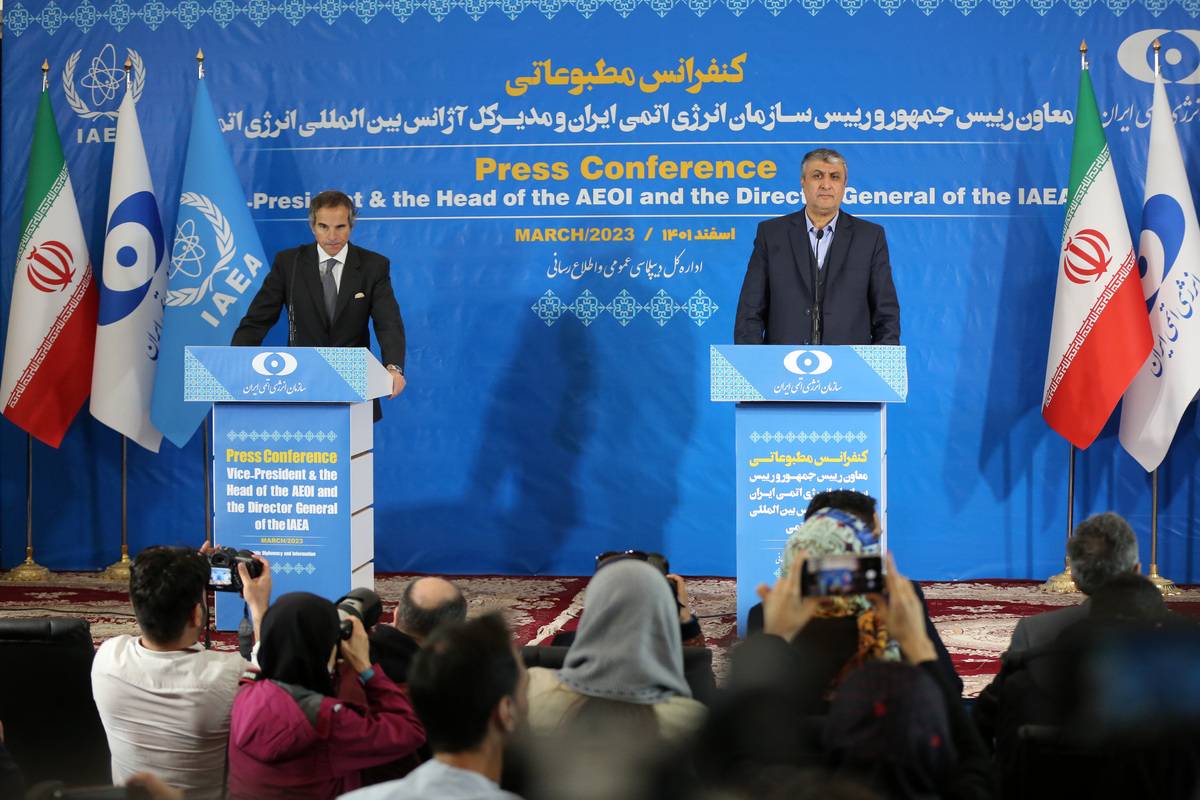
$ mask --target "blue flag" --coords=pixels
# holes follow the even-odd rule
[[[264,250],[246,204],[246,197],[221,135],[204,80],[199,81],[196,93],[183,182],[168,275],[169,283],[163,322],[163,332],[151,408],[151,419],[164,436],[178,447],[185,446],[208,411],[208,404],[184,402],[184,347],[191,345],[226,345],[266,274]]]

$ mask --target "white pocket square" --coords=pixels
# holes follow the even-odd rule
[[[363,292],[359,292],[354,295],[354,299],[365,299],[365,295]]]

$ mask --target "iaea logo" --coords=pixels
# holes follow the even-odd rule
[[[259,374],[267,376],[287,376],[296,370],[298,365],[296,358],[291,353],[266,351],[255,356],[251,363],[252,368]]]
[[[79,63],[83,50],[75,50],[67,60],[62,75],[64,92],[67,102],[77,115],[88,120],[100,118],[115,119],[125,83],[124,63],[118,63],[117,49],[109,42],[82,69]],[[126,52],[131,65],[130,86],[135,103],[140,99],[145,83],[145,66],[139,52],[129,47]],[[110,106],[112,110],[103,110],[103,106]],[[81,75],[76,79],[76,72],[81,70]]]
[[[829,371],[833,364],[831,356],[826,352],[819,350],[807,350],[801,349],[792,351],[785,356],[783,362],[785,369],[794,374],[801,375],[818,375]]]
[[[1154,75],[1152,46],[1155,39],[1159,39],[1162,47],[1160,69],[1165,83],[1200,84],[1200,30],[1192,29],[1173,30],[1167,29],[1147,29],[1130,35],[1119,46],[1117,54],[1118,63],[1129,76],[1142,82],[1153,83]]]
[[[236,253],[236,245],[231,225],[216,204],[206,196],[192,191],[181,194],[179,216],[168,275],[171,285],[166,302],[166,306],[188,306],[201,302],[210,291],[216,278],[227,270]],[[208,238],[196,227],[197,218],[189,209],[194,209],[212,229],[212,248],[215,252],[210,254],[204,245]],[[211,266],[205,270],[206,262]]]

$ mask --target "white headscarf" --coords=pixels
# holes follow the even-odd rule
[[[684,675],[678,612],[670,587],[663,574],[645,562],[623,559],[602,566],[589,583],[579,628],[559,674],[562,683],[582,695],[639,704],[655,704],[676,696],[692,697]]]

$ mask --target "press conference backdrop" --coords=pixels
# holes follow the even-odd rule
[[[799,208],[799,157],[813,146],[837,147],[850,161],[845,209],[886,226],[910,369],[909,401],[889,415],[890,541],[904,568],[920,578],[1041,577],[1062,567],[1068,446],[1039,417],[1070,152],[1081,38],[1087,37],[1096,87],[1135,240],[1139,226],[1152,89],[1150,41],[1162,36],[1164,75],[1195,186],[1200,136],[1200,3],[1151,0],[691,0],[283,0],[22,0],[6,7],[3,58],[3,300],[6,325],[26,163],[43,57],[51,60],[51,95],[95,265],[101,258],[114,129],[127,57],[163,221],[175,240],[172,270],[187,273],[217,241],[206,226],[175,227],[196,69],[193,54],[203,47],[214,106],[267,253],[311,239],[303,204],[321,188],[342,187],[363,206],[353,241],[388,255],[409,337],[408,388],[376,427],[377,569],[497,573],[587,573],[597,551],[629,547],[665,551],[676,569],[693,574],[733,574],[735,513],[732,408],[708,402],[708,345],[730,341],[737,296],[758,221]],[[116,559],[120,527],[120,438],[84,410],[59,451],[35,447],[35,537],[38,559],[52,568],[95,568]],[[158,542],[199,544],[203,537],[200,435],[181,450],[164,441],[160,455],[130,446],[129,533],[132,550]],[[1199,579],[1200,453],[1194,408],[1187,413],[1161,475],[1161,567],[1178,581]],[[1149,478],[1116,443],[1115,420],[1079,462],[1076,514],[1113,508],[1132,519],[1148,550]],[[8,422],[0,424],[3,562],[12,565],[24,555],[24,435]],[[267,341],[285,341],[282,321]]]

